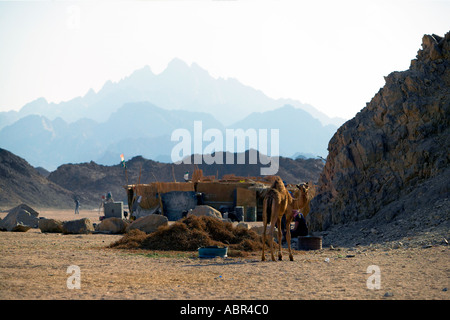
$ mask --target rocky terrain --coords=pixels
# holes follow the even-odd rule
[[[329,143],[327,162],[319,180],[318,194],[311,204],[311,212],[308,218],[311,228],[328,235],[328,239],[352,245],[363,242],[385,241],[402,239],[412,233],[433,234],[434,242],[446,242],[449,234],[450,146],[450,32],[443,37],[435,35],[424,35],[421,49],[407,71],[392,73],[385,77],[386,83],[373,98],[370,103],[353,118],[340,127]]]

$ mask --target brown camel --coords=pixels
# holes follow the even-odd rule
[[[309,213],[308,183],[297,185],[297,188],[294,193],[294,197],[292,197],[284,185],[280,177],[276,177],[276,178],[266,195],[263,202],[263,224],[264,222],[263,237],[262,261],[265,261],[265,247],[267,223],[267,214],[270,213],[270,234],[269,241],[270,245],[271,259],[275,262],[275,258],[273,248],[273,235],[276,222],[277,226],[278,232],[278,244],[279,250],[277,259],[282,260],[281,243],[282,234],[281,221],[283,215],[286,215],[286,239],[288,244],[289,256],[290,260],[293,261],[293,256],[291,250],[291,243],[290,224],[293,219],[294,214],[294,210],[304,209],[305,215]]]

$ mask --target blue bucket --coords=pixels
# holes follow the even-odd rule
[[[227,255],[228,247],[208,246],[206,247],[202,247],[198,248],[199,258],[206,258],[223,257],[227,257]]]

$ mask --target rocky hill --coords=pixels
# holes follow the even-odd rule
[[[50,207],[61,208],[74,207],[73,192],[67,190],[53,182],[49,181],[43,176],[25,160],[4,149],[0,149],[0,209],[5,209],[17,206],[22,203],[28,204],[35,207]]]
[[[422,48],[411,62],[410,68],[402,72],[393,72],[385,78],[386,83],[373,98],[370,103],[353,118],[341,126],[330,141],[328,147],[329,152],[324,169],[320,176],[318,194],[311,204],[311,212],[308,219],[313,230],[336,230],[337,226],[354,222],[358,227],[359,241],[370,241],[384,234],[397,233],[397,237],[405,236],[411,228],[418,232],[426,232],[438,227],[448,236],[450,212],[448,202],[450,187],[450,36],[450,32],[443,37],[435,35],[425,35],[422,40]],[[385,226],[385,233],[378,231]]]

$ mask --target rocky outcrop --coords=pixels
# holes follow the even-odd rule
[[[21,203],[25,203],[32,207],[47,208],[73,208],[74,204],[73,198],[75,194],[50,181],[44,177],[24,159],[4,149],[0,149],[0,208],[3,209],[14,207]]]
[[[370,103],[353,118],[341,126],[329,142],[327,162],[319,179],[318,195],[311,201],[311,213],[307,216],[312,230],[324,230],[336,224],[367,219],[383,211],[388,220],[417,206],[430,206],[441,198],[448,197],[450,176],[449,163],[450,135],[450,32],[443,37],[432,35],[424,35],[421,48],[407,71],[393,72],[385,78],[386,83],[373,98]],[[433,188],[421,188],[425,182],[438,176],[444,179],[434,179]],[[415,190],[416,195],[413,200],[414,205],[410,205],[411,201],[397,202],[401,198],[405,199]]]

